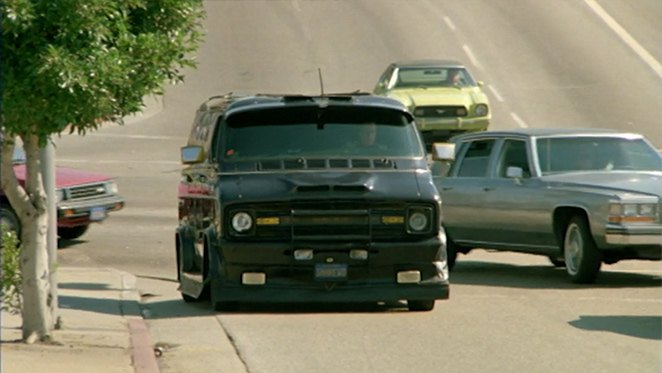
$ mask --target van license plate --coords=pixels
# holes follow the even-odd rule
[[[315,278],[321,280],[332,280],[345,279],[347,276],[347,264],[316,264],[315,269]]]

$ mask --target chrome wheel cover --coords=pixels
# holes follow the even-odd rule
[[[573,223],[567,227],[564,243],[564,254],[566,269],[569,274],[575,276],[579,271],[579,267],[583,256],[584,244],[580,229],[577,224]]]

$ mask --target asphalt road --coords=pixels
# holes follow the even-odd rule
[[[561,371],[570,372],[662,372],[662,265],[658,262],[630,261],[604,267],[597,284],[585,286],[569,285],[562,271],[549,266],[545,258],[515,254],[478,251],[460,257],[452,275],[451,296],[429,313],[409,313],[399,304],[370,307],[279,307],[246,309],[230,314],[214,314],[201,305],[187,305],[177,300],[175,277],[174,230],[177,224],[177,184],[179,180],[179,149],[186,141],[196,107],[208,96],[229,92],[320,93],[318,69],[322,71],[325,92],[371,90],[385,66],[393,60],[421,58],[450,58],[464,61],[486,85],[493,105],[493,128],[575,126],[618,128],[643,133],[662,149],[662,131],[659,108],[662,92],[662,22],[662,3],[657,0],[554,0],[488,0],[426,1],[417,0],[287,1],[207,1],[206,42],[198,53],[199,68],[188,72],[185,84],[169,87],[162,102],[123,126],[110,125],[84,137],[66,135],[57,140],[57,163],[115,175],[128,207],[91,229],[81,240],[62,243],[58,261],[64,265],[114,267],[137,275],[156,340],[172,347],[160,360],[163,372],[206,371],[295,372],[420,372],[424,371],[483,372]],[[209,368],[206,359],[227,332],[240,359],[237,365]]]

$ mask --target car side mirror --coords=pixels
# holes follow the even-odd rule
[[[433,159],[439,161],[453,161],[455,158],[455,143],[433,143]]]
[[[204,161],[204,151],[202,147],[197,145],[192,146],[185,146],[181,148],[181,162],[184,164],[193,164],[200,163]]]

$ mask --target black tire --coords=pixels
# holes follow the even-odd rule
[[[410,311],[425,312],[430,311],[434,309],[435,302],[434,298],[433,300],[407,300],[408,308]]]
[[[563,259],[556,256],[551,256],[551,254],[548,258],[551,264],[558,268],[565,267],[565,262]]]
[[[199,302],[199,299],[191,296],[184,293],[181,293],[182,299],[187,303],[194,303]]]
[[[81,237],[88,229],[90,225],[82,225],[84,226],[68,227],[59,227],[57,231],[58,235],[61,239],[68,240],[75,239]]]
[[[581,216],[574,216],[570,220],[566,228],[563,244],[563,248],[566,271],[573,283],[593,283],[599,273],[602,262],[602,257],[591,235],[589,227],[585,217]]]
[[[17,216],[13,209],[9,206],[2,204],[0,207],[0,224],[4,226],[0,230],[4,233],[5,229],[16,232],[17,236],[20,237],[21,230],[21,226],[20,221]]]
[[[457,259],[458,251],[458,247],[447,235],[446,250],[446,258],[449,271],[453,270],[454,267]]]

